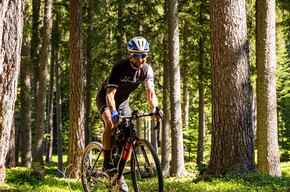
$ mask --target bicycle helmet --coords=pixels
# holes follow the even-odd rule
[[[149,52],[149,45],[148,41],[144,38],[139,36],[140,37],[135,37],[129,41],[128,46],[128,51],[141,52]]]

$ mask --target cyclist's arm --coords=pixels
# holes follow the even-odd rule
[[[158,107],[158,102],[154,89],[150,88],[148,88],[147,90],[146,88],[148,99],[149,104],[152,109],[153,110],[157,105]]]
[[[107,88],[106,100],[107,104],[108,107],[110,111],[116,110],[116,105],[114,97],[116,93],[117,89],[118,88],[111,87],[113,88]]]
[[[152,109],[153,111],[157,105],[158,107],[158,102],[157,98],[155,94],[154,87],[154,77],[153,70],[151,66],[149,66],[147,73],[147,75],[145,81],[145,85],[147,93],[149,104]]]

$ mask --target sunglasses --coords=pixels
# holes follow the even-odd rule
[[[133,56],[135,59],[139,59],[140,56],[143,60],[147,55],[148,54],[146,54],[133,54]]]

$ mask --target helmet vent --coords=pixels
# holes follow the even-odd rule
[[[139,52],[149,52],[149,45],[147,41],[147,40],[142,37],[135,37],[129,41],[128,46],[128,50],[131,51],[129,50],[134,51],[132,50]]]

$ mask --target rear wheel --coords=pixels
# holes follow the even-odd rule
[[[136,158],[132,153],[131,158],[131,170],[132,180],[133,186],[135,191],[163,191],[163,178],[162,171],[159,159],[157,154],[152,145],[146,140],[141,139],[136,142],[134,146],[135,150]]]
[[[82,176],[81,174],[82,185],[85,192],[89,192],[100,191],[107,188],[108,186],[109,177],[105,174],[102,172],[103,160],[104,159],[102,153],[103,149],[101,144],[97,142],[91,142],[85,149],[83,154],[82,157],[81,168]]]

